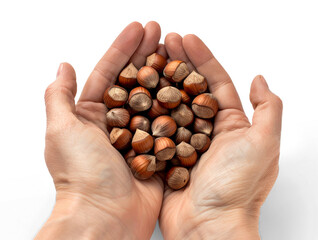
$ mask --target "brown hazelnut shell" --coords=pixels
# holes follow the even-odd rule
[[[156,157],[156,159],[160,161],[164,161],[172,159],[175,154],[176,150],[176,146],[175,144],[170,138],[166,137],[160,137],[155,139],[154,149],[154,153]]]
[[[213,117],[214,117],[218,110],[218,103],[216,98],[210,93],[203,93],[194,98],[193,102],[192,103],[192,109],[196,116],[197,116],[204,119],[209,119]]]

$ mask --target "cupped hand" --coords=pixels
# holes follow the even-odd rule
[[[128,62],[133,62],[137,68],[145,64],[146,57],[157,50],[161,54],[166,55],[164,48],[158,44],[160,37],[160,26],[154,22],[149,22],[144,28],[138,23],[132,23],[125,28],[96,66],[87,81],[77,104],[74,101],[76,90],[76,79],[75,72],[69,64],[63,63],[59,68],[56,81],[47,88],[45,96],[47,115],[47,125],[45,157],[48,168],[53,178],[57,193],[57,203],[52,215],[38,236],[39,240],[48,235],[50,227],[71,215],[71,221],[80,223],[78,228],[69,231],[75,231],[82,236],[86,236],[90,239],[149,239],[154,229],[160,211],[163,194],[163,185],[161,179],[156,176],[146,181],[139,181],[134,178],[120,153],[111,145],[105,125],[105,115],[107,110],[103,102],[103,94],[106,88],[114,83],[119,73]],[[81,239],[74,236],[72,239]]]
[[[229,76],[202,41],[194,35],[187,35],[182,39],[177,33],[168,34],[165,40],[166,49],[170,59],[180,59],[185,61],[191,70],[195,70],[207,78],[210,91],[218,98],[219,110],[214,121],[213,141],[208,151],[201,156],[201,158],[191,172],[189,184],[185,189],[177,191],[165,190],[164,200],[160,218],[160,227],[165,239],[258,239],[258,220],[260,208],[277,178],[280,141],[282,109],[282,101],[270,91],[266,82],[262,76],[257,76],[251,85],[250,100],[255,110],[251,124],[244,112],[239,97]]]

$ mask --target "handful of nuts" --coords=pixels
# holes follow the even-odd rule
[[[109,110],[106,116],[107,127],[110,132],[110,140],[112,145],[122,153],[134,176],[142,180],[150,178],[155,172],[166,171],[166,181],[169,187],[176,190],[185,186],[189,179],[189,168],[195,165],[200,155],[207,151],[211,143],[210,136],[213,130],[212,119],[218,111],[217,99],[207,90],[207,80],[195,71],[190,73],[185,62],[177,60],[169,62],[161,55],[154,53],[147,58],[146,65],[138,70],[132,63],[125,67],[120,74],[116,84],[106,89],[104,96],[104,102]]]

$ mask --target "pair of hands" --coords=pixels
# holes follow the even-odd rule
[[[120,34],[96,66],[87,81],[77,105],[74,101],[76,90],[76,78],[74,69],[67,63],[61,64],[55,81],[47,89],[45,96],[47,115],[47,127],[45,157],[48,168],[53,178],[57,193],[56,204],[50,217],[35,239],[67,238],[73,239],[150,239],[158,217],[162,233],[165,239],[199,239],[203,238],[220,239],[258,239],[258,221],[260,208],[277,178],[281,127],[282,101],[270,91],[263,77],[258,75],[251,85],[250,100],[255,110],[251,124],[244,113],[239,97],[229,76],[202,41],[194,35],[188,35],[183,38],[175,33],[167,34],[164,45],[159,44],[160,36],[160,26],[155,22],[150,22],[143,28],[141,24],[135,22],[128,25]],[[130,61],[138,68],[144,65],[147,56],[156,51],[171,60],[178,59],[185,61],[190,69],[194,69],[207,78],[210,91],[217,97],[220,109],[215,119],[212,144],[191,172],[189,184],[184,190],[175,191],[165,188],[161,178],[157,175],[146,181],[140,181],[134,178],[121,155],[110,143],[105,124],[105,115],[107,111],[102,99],[104,90],[114,83],[122,68]]]

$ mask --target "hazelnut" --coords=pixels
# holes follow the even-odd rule
[[[164,115],[156,118],[152,123],[151,127],[153,135],[153,136],[158,137],[169,137],[173,135],[176,132],[177,126],[175,122],[170,116]]]
[[[208,136],[210,136],[213,130],[213,126],[211,121],[212,120],[208,119],[195,118],[193,125],[193,129],[195,133],[203,133],[207,135]]]
[[[167,161],[156,161],[156,170],[155,171],[157,172],[165,170],[165,169],[167,165]]]
[[[134,158],[135,158],[136,154],[136,152],[132,149],[131,149],[124,155],[124,159],[125,159],[128,166],[131,167],[131,163]]]
[[[182,165],[186,167],[190,167],[194,165],[196,163],[197,159],[197,154],[195,149],[194,148],[194,147],[187,143],[183,142],[182,142],[176,146],[176,155],[180,161]]]
[[[144,66],[138,71],[137,76],[137,80],[140,85],[144,87],[149,89],[154,88],[156,87],[159,81],[159,75],[157,71],[153,68],[149,66]]]
[[[133,89],[130,92],[128,99],[128,103],[130,107],[134,110],[139,112],[142,111],[148,110],[151,107],[152,103],[152,99],[149,91],[146,89],[142,87],[137,87]]]
[[[131,132],[135,132],[137,128],[138,129],[143,130],[143,131],[148,132],[150,131],[150,122],[147,118],[143,116],[138,115],[133,117],[132,117],[129,128]]]
[[[120,128],[113,128],[111,132],[110,133],[110,141],[113,146],[118,150],[122,150],[127,148],[130,146],[132,138],[132,135],[129,130]]]
[[[209,146],[210,146],[211,142],[210,138],[205,134],[201,133],[197,133],[193,135],[192,136],[190,142],[190,143],[195,149],[197,151],[200,153],[202,153],[208,150]]]
[[[176,148],[175,144],[170,138],[164,137],[160,137],[155,139],[154,149],[154,153],[156,157],[156,159],[160,161],[164,161],[172,159],[175,154],[176,150]]]
[[[132,143],[131,143],[133,150],[137,153],[145,153],[149,152],[152,148],[154,143],[153,137],[148,133],[139,129],[137,129],[132,139]]]
[[[210,93],[203,93],[194,98],[193,102],[192,103],[192,109],[196,116],[201,117],[199,118],[209,119],[213,117],[214,117],[218,110],[218,104],[216,98]]]
[[[156,163],[155,156],[149,155],[138,155],[132,160],[131,165],[131,170],[134,176],[139,179],[144,180],[150,178],[154,173],[156,169]]]
[[[183,82],[183,87],[186,92],[191,95],[198,95],[205,92],[207,89],[207,82],[205,78],[201,75],[194,71],[192,71],[192,72]]]
[[[163,107],[158,103],[157,99],[153,99],[153,101],[152,106],[148,112],[148,116],[153,119],[158,117],[162,115],[167,115],[169,114],[169,110]]]
[[[171,82],[169,82],[166,78],[162,77],[160,77],[159,82],[156,89],[157,91],[157,92],[161,89],[168,86],[171,86]]]
[[[177,129],[175,141],[177,145],[178,144],[182,142],[190,143],[190,140],[192,135],[191,131],[183,127],[180,127]]]
[[[179,106],[171,111],[171,116],[176,122],[178,126],[183,127],[189,126],[193,121],[194,117],[192,110],[186,105],[184,104],[180,104]]]
[[[170,161],[170,163],[174,166],[181,166],[181,162],[180,161],[177,157],[173,157]]]
[[[166,181],[169,187],[175,190],[176,190],[180,189],[186,185],[189,179],[189,172],[186,168],[182,167],[172,167],[169,171],[166,176]]]
[[[126,102],[128,98],[128,92],[123,88],[117,85],[115,85],[106,89],[104,93],[104,97],[103,97],[105,105],[110,109],[115,107],[119,107],[123,106]]]
[[[127,67],[123,69],[118,78],[118,82],[119,82],[121,86],[128,88],[130,88],[134,86],[136,84],[137,78],[138,69],[135,67],[133,63],[130,63]]]
[[[180,82],[189,74],[189,70],[185,62],[177,60],[174,60],[167,64],[163,72],[164,76],[169,80],[173,81],[174,82]]]
[[[107,112],[106,117],[106,122],[109,127],[125,127],[129,123],[130,117],[129,111],[123,108],[114,108]]]
[[[181,94],[181,102],[185,104],[189,104],[191,101],[191,99],[189,95],[182,89],[180,90],[179,90]]]
[[[181,100],[181,96],[182,98],[180,91],[176,88],[171,86],[167,86],[159,90],[159,91],[157,94],[157,99],[160,105],[168,109],[171,109],[176,107],[180,104]]]
[[[160,73],[161,72],[162,72],[165,67],[167,63],[166,59],[161,55],[157,53],[153,53],[153,54],[147,57],[146,62],[146,66],[149,66],[153,68]]]

